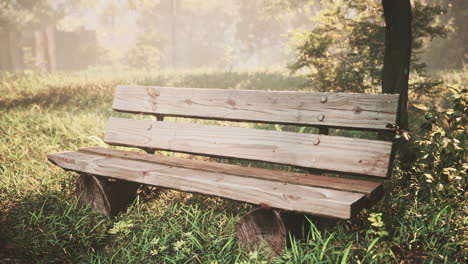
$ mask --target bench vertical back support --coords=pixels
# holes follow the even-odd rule
[[[109,144],[198,154],[273,162],[336,172],[358,174],[379,177],[387,177],[391,156],[392,143],[387,141],[359,139],[355,138],[242,128],[185,123],[179,123],[117,118],[111,118],[108,124],[104,141]],[[395,126],[398,101],[398,95],[292,92],[181,88],[138,86],[117,86],[113,106],[116,111],[157,115],[223,120],[318,126],[323,129],[329,127],[378,131],[390,131]]]

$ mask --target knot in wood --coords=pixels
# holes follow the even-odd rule
[[[321,103],[326,103],[327,101],[327,96],[322,96],[320,100]]]
[[[318,119],[319,121],[323,121],[325,117],[325,115],[324,114],[320,114],[319,116],[318,114]]]
[[[320,139],[319,138],[315,138],[314,137],[313,142],[314,145],[318,145],[320,143]]]
[[[148,87],[146,89],[147,94],[150,96],[150,100],[151,106],[152,111],[156,112],[157,108],[157,98],[160,94],[160,92],[154,88]]]
[[[160,95],[160,92],[157,90],[153,88],[149,87],[147,87],[147,93],[149,96],[154,98]]]

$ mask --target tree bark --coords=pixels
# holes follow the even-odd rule
[[[408,85],[412,44],[412,22],[411,5],[410,0],[382,0],[385,22],[385,47],[384,62],[382,76],[382,89],[383,93],[400,94],[399,106],[396,125],[401,129],[407,131],[409,130],[409,125],[407,108],[408,100]],[[392,151],[391,160],[393,162],[396,149],[400,154],[399,158],[402,162],[403,167],[409,165],[414,158],[414,154],[410,149],[409,143],[400,139],[396,143]],[[393,133],[384,133],[379,133],[379,139],[389,140],[393,140]]]
[[[410,0],[382,0],[383,7],[386,26],[385,37],[385,50],[383,71],[382,78],[382,87],[383,93],[400,94],[399,114],[397,123],[401,129],[408,130],[409,126],[407,109],[408,97],[408,80],[410,68],[410,64],[412,41],[412,30],[411,26],[412,20]]]

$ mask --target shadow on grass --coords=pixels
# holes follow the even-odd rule
[[[106,243],[108,226],[110,222],[108,218],[92,211],[90,208],[78,209],[76,200],[59,192],[47,191],[39,195],[29,196],[18,202],[6,212],[6,222],[0,228],[4,241],[4,246],[0,251],[8,251],[9,258],[22,260],[18,263],[52,263],[81,262],[86,255],[97,254]]]
[[[188,74],[184,76],[178,81],[174,82],[174,86],[189,87],[212,88],[229,89],[263,90],[297,90],[306,87],[306,80],[301,77],[268,72],[257,72],[253,73],[245,72],[209,72],[211,73],[199,74]]]
[[[0,110],[10,110],[18,108],[27,108],[33,105],[49,108],[56,108],[66,106],[80,106],[87,105],[91,106],[96,105],[110,105],[112,98],[113,90],[112,86],[88,85],[84,86],[76,85],[70,85],[68,86],[51,86],[46,89],[41,90],[36,93],[32,91],[14,98],[0,100]]]
[[[78,209],[76,199],[63,192],[44,190],[40,195],[27,196],[13,206],[6,212],[7,220],[0,229],[5,242],[0,252],[8,250],[10,259],[19,259],[21,263],[63,263],[67,262],[82,263],[95,259],[105,259],[110,256],[125,259],[127,253],[140,260],[153,257],[141,250],[141,247],[149,247],[154,239],[159,237],[170,247],[185,237],[188,231],[200,241],[201,247],[193,250],[201,256],[205,254],[225,254],[226,259],[232,260],[240,253],[235,241],[227,247],[225,245],[230,243],[237,221],[254,207],[245,203],[201,195],[183,193],[171,191],[164,191],[145,202],[148,206],[134,205],[114,218],[108,218],[89,208]],[[309,218],[321,232],[333,232],[339,220],[310,217],[291,213],[287,215],[292,224],[290,231],[299,239],[305,239],[310,229]],[[119,233],[111,236],[109,231],[127,222],[135,224],[130,233]],[[222,238],[216,246],[208,246],[215,237]],[[169,256],[177,256],[177,252],[168,251]]]
[[[310,233],[311,229],[311,222],[320,232],[333,232],[337,225],[345,221],[344,220],[323,217],[281,210],[281,217],[283,220],[287,231],[297,239],[301,240],[305,240]],[[236,201],[214,197],[209,197],[205,195],[189,195],[187,199],[183,201],[186,206],[195,206],[203,210],[209,210],[216,214],[224,214],[239,220],[248,213],[258,208],[258,206]],[[356,228],[365,222],[365,221],[361,215],[353,218],[350,225]]]

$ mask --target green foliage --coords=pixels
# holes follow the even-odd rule
[[[227,0],[223,1],[209,0],[202,1],[190,0],[162,0],[158,1],[136,0],[128,0],[129,7],[134,10],[137,17],[138,32],[134,50],[126,57],[131,58],[136,50],[140,50],[138,46],[152,46],[160,51],[160,62],[161,68],[171,68],[173,64],[173,55],[175,55],[175,68],[215,67],[225,69],[231,69],[233,64],[242,66],[254,64],[261,64],[271,68],[272,64],[283,64],[290,52],[285,46],[286,42],[285,36],[290,28],[311,24],[307,17],[316,6],[308,5],[306,0]],[[150,43],[141,41],[149,36],[157,37]],[[133,62],[132,67],[143,68]]]
[[[57,19],[61,14],[60,9],[50,3],[50,1],[44,0],[33,0],[11,1],[0,0],[0,28],[9,28],[20,29],[26,25],[43,25],[57,20]]]
[[[389,234],[385,229],[385,224],[382,220],[382,213],[371,213],[369,218],[368,219],[371,223],[372,229],[369,230],[369,233],[376,234],[380,237],[388,236]]]
[[[383,63],[385,29],[383,25],[383,13],[381,1],[371,0],[361,0],[357,1],[322,1],[323,9],[312,19],[319,24],[309,32],[297,32],[291,40],[298,50],[298,55],[295,63],[290,66],[293,72],[299,71],[304,72],[312,85],[323,91],[378,92],[374,89],[380,86]],[[435,24],[435,19],[442,11],[438,6],[424,6],[420,2],[416,2],[413,8],[413,42],[412,69],[420,76],[425,76],[425,64],[419,62],[419,56],[426,40],[445,36],[446,31],[444,27]],[[426,89],[440,83],[429,83],[425,81],[419,84],[412,84],[416,88],[422,86]]]
[[[468,64],[468,48],[466,44],[468,37],[468,11],[468,1],[431,0],[428,2],[440,4],[446,11],[440,18],[440,23],[446,25],[449,30],[449,32],[446,39],[438,39],[429,44],[427,53],[423,55],[424,61],[428,62],[428,66],[432,69],[445,69],[449,68],[454,69],[460,69]]]
[[[362,4],[356,5],[354,1],[347,1],[346,4],[322,1],[323,9],[313,18],[318,24],[311,32],[297,32],[291,42],[298,48],[298,57],[296,61],[290,68],[294,71],[304,69],[309,80],[322,91],[342,91],[346,90],[357,91],[365,91],[374,86],[380,79],[378,67],[383,54],[383,44],[378,41],[383,39],[383,28],[376,24],[382,15],[381,4],[374,1],[367,1],[368,7]],[[349,18],[351,12],[355,13],[354,18]]]
[[[127,65],[133,68],[142,68],[148,70],[156,70],[159,68],[160,64],[161,53],[157,45],[159,38],[153,34],[148,34],[141,37],[137,41],[137,45],[133,46],[126,56]]]
[[[222,2],[211,0],[201,2],[190,0],[175,0],[145,1],[135,0],[128,3],[136,11],[138,30],[137,41],[127,57],[127,61],[131,62],[130,66],[138,68],[148,68],[148,64],[156,62],[163,67],[176,67],[180,68],[197,67],[217,64],[228,46],[225,42],[219,41],[225,38],[230,29],[230,25],[234,22],[234,4],[230,2]],[[175,55],[175,61],[172,60]]]
[[[415,144],[417,145],[417,159],[414,165],[412,173],[423,192],[432,199],[440,201],[448,201],[456,203],[463,202],[467,185],[466,181],[468,166],[467,154],[468,144],[468,90],[456,84],[455,86],[449,87],[451,103],[450,108],[442,111],[431,110],[426,113],[425,118],[428,121],[421,125],[421,130],[416,136]]]
[[[0,28],[21,30],[27,27],[39,27],[47,25],[52,25],[70,13],[76,11],[76,8],[83,5],[92,5],[89,0],[65,0],[61,1],[39,0],[19,0],[15,1],[9,0],[0,0]]]
[[[281,44],[284,37],[281,33],[287,32],[287,26],[305,20],[304,12],[296,12],[299,10],[304,10],[304,3],[307,1],[285,0],[279,0],[275,1],[265,0],[240,0],[238,6],[238,20],[235,24],[235,39],[244,57],[248,58],[256,54],[260,55],[266,59],[269,57],[280,57],[285,55],[284,53],[274,54],[270,48]]]

